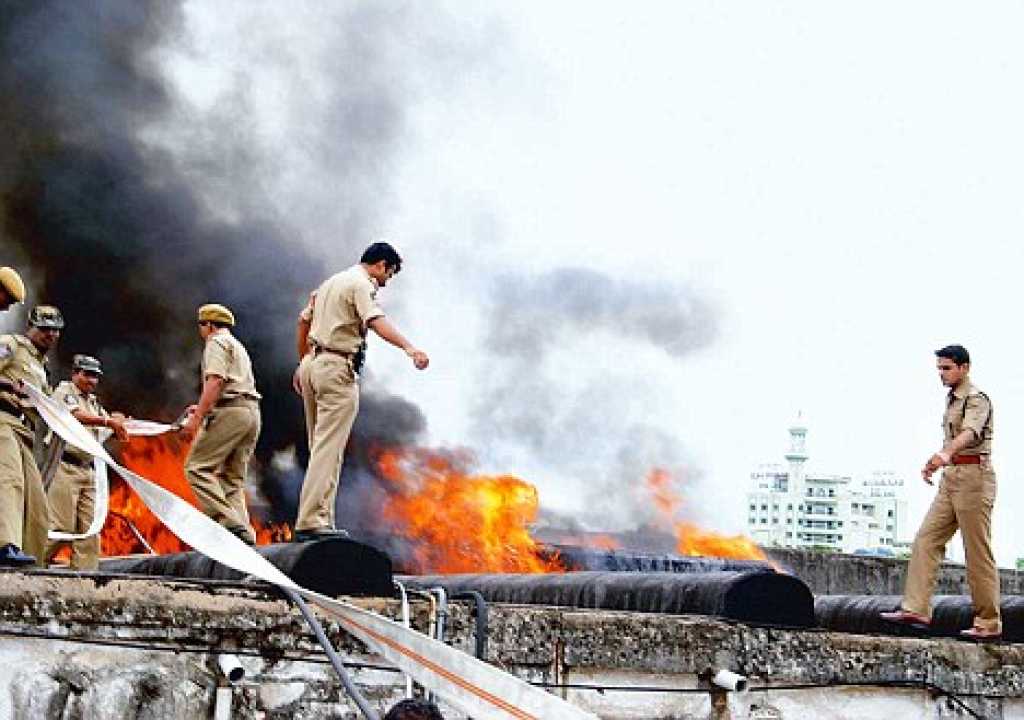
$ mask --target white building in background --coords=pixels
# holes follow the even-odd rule
[[[899,497],[904,481],[887,472],[876,472],[867,478],[856,481],[850,476],[813,473],[807,470],[806,429],[799,421],[789,429],[792,444],[785,456],[787,465],[762,465],[751,473],[752,488],[748,494],[748,530],[753,540],[763,546],[831,548],[844,553],[863,551],[884,553],[905,544],[913,529],[907,527],[907,502]]]

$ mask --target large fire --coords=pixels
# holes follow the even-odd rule
[[[101,533],[101,553],[106,556],[153,552],[162,555],[191,549],[166,528],[150,511],[136,494],[118,475],[111,473],[110,512]],[[134,437],[120,446],[123,464],[138,474],[156,483],[197,507],[197,500],[184,475],[184,461],[190,446],[181,442],[175,433],[152,437]],[[259,545],[290,539],[291,533],[287,526],[266,526],[252,518]],[[66,557],[67,550],[62,550]]]
[[[390,485],[389,496],[383,511],[383,518],[406,542],[411,561],[419,572],[450,573],[496,572],[513,573],[561,572],[565,569],[556,557],[546,557],[529,532],[529,526],[537,518],[539,498],[535,487],[515,477],[464,474],[450,457],[424,450],[391,450],[380,453],[377,459],[378,471]]]
[[[539,499],[536,487],[512,475],[477,475],[462,469],[470,464],[457,456],[417,448],[384,450],[374,454],[377,474],[386,484],[379,516],[390,537],[400,537],[404,564],[412,571],[427,573],[498,572],[517,573],[563,572],[566,568],[534,539],[529,529],[538,516]],[[163,525],[119,476],[111,475],[110,512],[100,536],[103,556],[151,552],[162,554],[190,549]],[[649,474],[644,486],[663,524],[674,532],[678,551],[682,555],[766,560],[764,552],[746,536],[725,536],[677,519],[683,503],[668,472],[656,469]],[[196,506],[196,498],[184,475],[183,464],[189,447],[172,434],[155,437],[134,437],[121,447],[124,465]],[[253,518],[259,545],[290,540],[291,532],[287,525],[265,526]],[[614,550],[618,545],[614,536],[609,535],[585,544]],[[57,560],[68,557],[65,548]]]
[[[683,505],[682,496],[673,489],[673,477],[666,470],[656,469],[650,472],[646,479],[646,489],[650,492],[661,522],[670,527],[674,533],[677,543],[676,550],[679,554],[688,556],[762,560],[767,560],[767,556],[753,540],[743,535],[727,536],[704,529],[690,522],[676,519]]]

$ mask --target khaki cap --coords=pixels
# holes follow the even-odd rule
[[[210,321],[222,323],[232,326],[236,325],[233,313],[226,307],[219,304],[213,303],[204,305],[198,308],[197,315],[199,321]]]
[[[38,305],[33,308],[30,313],[28,319],[29,325],[42,329],[51,329],[60,330],[64,328],[65,322],[62,314],[59,309],[54,306],[48,305]]]
[[[101,364],[97,358],[82,354],[76,354],[73,358],[73,371],[82,371],[92,373],[98,375],[103,375]]]
[[[26,291],[24,283],[19,274],[11,267],[4,266],[0,268],[0,284],[12,297],[17,302],[24,302],[26,295]]]

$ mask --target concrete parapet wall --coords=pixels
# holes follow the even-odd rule
[[[793,549],[765,548],[771,559],[803,580],[815,595],[840,594],[863,594],[902,595],[906,574],[907,559],[849,555]],[[969,595],[964,565],[948,563],[942,565],[938,574],[936,594],[957,595]],[[1016,570],[1000,569],[1001,592],[1005,595],[1024,595],[1024,573]]]
[[[762,718],[966,717],[939,687],[989,719],[1024,716],[1024,646],[967,644],[955,641],[880,637],[751,627],[707,618],[530,606],[492,605],[489,609],[487,660],[529,681],[538,682],[608,720],[651,718],[723,718],[726,708],[733,719]],[[245,680],[231,688],[232,718],[295,718],[299,720],[358,717],[295,610],[266,590],[217,584],[0,572],[0,719],[108,718],[112,720],[212,717],[217,688],[226,684],[215,669],[214,656],[221,652],[238,653],[247,672]],[[383,710],[401,696],[405,679],[329,622],[326,629],[371,701]],[[711,693],[702,675],[708,668],[724,668],[748,676],[755,690],[744,694]],[[448,618],[450,643],[472,653],[474,624],[469,604],[455,603]],[[394,600],[361,600],[359,605],[395,617],[400,609]],[[413,627],[426,628],[427,604],[415,604]],[[462,717],[445,707],[448,720]]]

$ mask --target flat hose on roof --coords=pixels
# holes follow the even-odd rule
[[[707,615],[756,624],[795,627],[814,627],[813,597],[806,585],[796,577],[769,571],[731,571],[686,574],[629,572],[588,572],[579,572],[524,575],[494,575],[405,576],[400,579],[409,587],[424,588],[443,586],[450,594],[476,590],[489,602],[544,605],[657,613]]]

